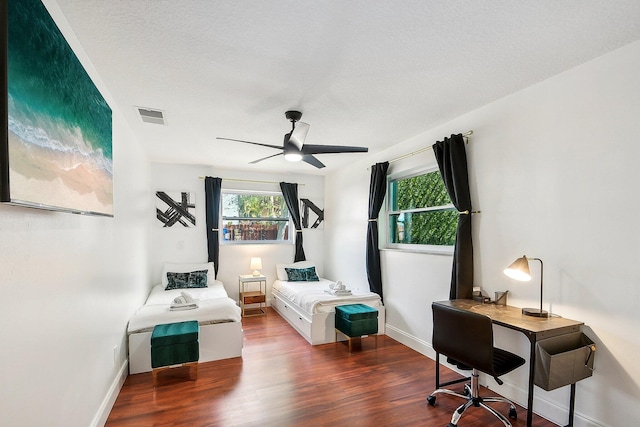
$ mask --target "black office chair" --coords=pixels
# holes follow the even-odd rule
[[[465,385],[465,395],[443,388],[436,389],[427,399],[428,403],[434,407],[436,400],[436,394],[442,393],[456,396],[466,399],[465,403],[456,409],[448,426],[455,427],[463,413],[471,406],[482,407],[486,409],[502,421],[505,426],[510,427],[511,423],[504,415],[487,405],[486,402],[504,402],[510,404],[509,417],[517,420],[517,414],[515,406],[510,400],[502,397],[479,397],[479,371],[492,376],[500,384],[504,383],[498,378],[524,364],[525,360],[517,355],[501,349],[494,347],[492,323],[490,317],[444,305],[433,303],[432,307],[433,315],[433,347],[435,351],[457,361],[461,364],[472,368],[471,383]]]

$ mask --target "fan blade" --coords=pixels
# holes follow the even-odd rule
[[[272,155],[250,162],[250,164],[255,164],[264,160],[266,160],[270,158],[278,156],[284,154],[282,153],[283,152]]]
[[[305,154],[314,154],[337,153],[365,152],[368,152],[368,148],[366,147],[344,146],[328,145],[304,145],[301,151]]]
[[[325,167],[325,165],[312,155],[311,154],[307,154],[303,156],[302,160],[307,163],[320,169]]]
[[[216,137],[216,139],[223,140],[238,142],[251,144],[261,146],[278,149],[282,149],[284,147],[268,144],[260,143],[235,139],[232,139],[220,137]]]
[[[304,141],[309,131],[310,125],[306,123],[302,122],[297,122],[294,129],[291,133],[289,141],[296,145],[299,151],[302,149]]]

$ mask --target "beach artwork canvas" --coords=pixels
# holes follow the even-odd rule
[[[8,133],[3,150],[2,193],[2,201],[25,206],[79,213],[113,216],[112,111],[96,87],[40,0],[8,0],[5,4],[8,22],[7,59],[6,67],[8,84],[7,107]]]

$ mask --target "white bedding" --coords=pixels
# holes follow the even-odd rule
[[[234,300],[230,299],[224,287],[221,282],[216,281],[211,285],[205,288],[192,288],[186,289],[164,290],[162,283],[153,288],[146,302],[129,321],[127,332],[130,334],[149,331],[157,324],[170,323],[193,320],[197,320],[200,325],[227,322],[241,322],[241,311]],[[170,311],[170,306],[173,301],[182,292],[187,292],[198,302],[198,308],[191,310]]]
[[[171,290],[164,290],[164,286],[161,284],[156,285],[152,290],[144,305],[167,304],[171,304],[175,298],[181,295],[181,292],[185,292],[191,295],[195,299],[203,300],[229,297],[222,282],[216,280],[213,285],[210,285],[204,288],[175,289]]]
[[[364,292],[353,290],[351,295],[343,296],[332,295],[326,292],[334,282],[326,279],[320,278],[319,282],[292,282],[280,280],[276,280],[271,288],[300,307],[308,313],[316,313],[333,311],[335,306],[352,303],[363,303],[373,307],[382,306],[381,300],[379,295],[372,292]]]

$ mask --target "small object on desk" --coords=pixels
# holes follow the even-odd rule
[[[484,304],[490,303],[491,301],[487,294],[478,287],[474,287],[474,290],[472,294],[472,299],[475,301],[480,302]]]
[[[495,304],[498,305],[507,305],[507,293],[510,291],[506,290],[508,291],[499,291],[495,292]]]

